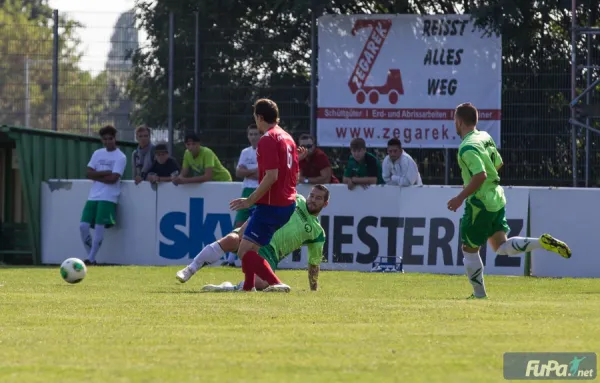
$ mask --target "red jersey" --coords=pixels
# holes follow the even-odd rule
[[[323,169],[332,167],[330,162],[326,154],[319,148],[315,148],[313,152],[310,156],[299,162],[299,166],[303,177],[307,178],[320,177]],[[332,184],[336,184],[340,181],[332,174],[331,179],[323,183]]]
[[[264,195],[255,203],[259,204],[275,206],[288,206],[296,201],[296,187],[299,170],[298,157],[296,145],[292,137],[277,125],[267,131],[259,140],[257,148],[257,157],[259,177],[261,183],[267,170],[278,169],[278,179]]]

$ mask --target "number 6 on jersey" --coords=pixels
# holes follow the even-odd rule
[[[289,145],[287,145],[287,166],[290,170],[292,168],[293,162],[293,148]]]

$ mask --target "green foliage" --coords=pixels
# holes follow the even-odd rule
[[[53,45],[52,12],[45,2],[15,0],[0,2],[0,88],[0,109],[3,113],[0,123],[14,125],[25,125],[26,83],[26,71],[29,78],[30,127],[50,129],[51,125],[52,97],[52,59]],[[106,87],[106,74],[103,73],[95,77],[79,68],[80,59],[79,42],[76,31],[82,25],[61,15],[59,22],[59,99],[58,124],[59,130],[74,132],[87,131],[86,117],[88,110],[99,112],[103,109],[103,91]]]
[[[271,97],[279,102],[284,126],[292,133],[308,131],[310,99],[310,7],[315,4],[318,14],[402,13],[425,14],[471,13],[484,33],[501,33],[503,38],[502,152],[507,162],[502,175],[509,184],[531,184],[532,179],[542,180],[538,184],[572,184],[569,117],[570,81],[570,2],[562,0],[539,1],[527,0],[440,1],[378,0],[361,1],[351,0],[305,0],[287,1],[277,0],[173,1],[159,0],[138,2],[139,22],[149,35],[149,47],[134,54],[134,74],[129,86],[130,95],[140,105],[134,119],[156,126],[166,126],[167,116],[169,10],[174,12],[175,22],[174,121],[179,130],[193,127],[194,98],[195,12],[199,10],[201,51],[200,56],[201,85],[199,103],[200,123],[205,143],[216,148],[219,155],[226,162],[235,158],[246,143],[242,128],[251,119],[251,101],[260,96]],[[422,164],[425,183],[442,183],[445,164],[443,150],[412,150],[411,154]],[[578,19],[583,24],[597,25],[600,3],[590,0],[579,0]],[[347,158],[345,150],[331,149],[330,154],[335,168]],[[451,150],[451,179],[458,183],[460,176]],[[578,62],[582,62],[586,54],[585,45],[579,44]],[[597,147],[597,137],[589,140],[593,152]],[[598,49],[594,43],[593,50],[598,58]],[[578,87],[583,80],[578,77]]]

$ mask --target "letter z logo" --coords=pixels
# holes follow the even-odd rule
[[[388,76],[385,84],[381,86],[366,86],[364,85],[369,75],[383,45],[392,26],[392,21],[388,19],[381,20],[364,19],[356,21],[351,33],[354,37],[358,31],[365,28],[373,28],[365,43],[348,83],[351,92],[356,95],[356,99],[359,104],[363,104],[366,101],[367,95],[371,104],[377,104],[379,100],[379,94],[388,95],[389,103],[394,104],[398,103],[399,96],[404,94],[400,69],[389,69]]]

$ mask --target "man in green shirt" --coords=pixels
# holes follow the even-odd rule
[[[329,190],[323,185],[315,185],[306,200],[300,193],[296,197],[296,208],[290,219],[283,227],[276,231],[270,243],[259,250],[259,255],[270,264],[271,268],[275,271],[280,261],[304,245],[308,247],[308,272],[310,289],[315,292],[318,288],[318,277],[320,265],[323,255],[323,246],[325,242],[325,233],[319,222],[318,217],[322,209],[328,205],[329,197]],[[240,228],[236,229],[226,236],[204,248],[189,265],[176,273],[176,278],[182,283],[186,282],[201,268],[216,262],[227,252],[233,252],[237,251],[241,239],[238,232],[244,232],[246,223]],[[205,285],[203,291],[243,291],[242,286],[238,289],[229,282],[218,285]],[[279,290],[271,290],[267,282],[256,277],[255,288],[266,292]]]
[[[381,162],[372,153],[367,153],[365,140],[361,138],[355,138],[350,142],[351,155],[344,172],[343,181],[348,187],[349,190],[353,190],[357,185],[361,185],[365,189],[372,185],[385,183],[382,176]]]
[[[174,184],[200,183],[212,181],[223,182],[231,182],[232,178],[228,170],[223,166],[214,152],[209,148],[201,146],[199,137],[195,133],[186,134],[185,141],[186,149],[183,160],[181,175],[173,180]]]
[[[494,141],[487,132],[477,130],[478,114],[477,110],[471,103],[463,103],[456,108],[454,117],[457,134],[463,139],[458,152],[458,161],[463,180],[463,191],[447,202],[448,210],[455,211],[465,202],[464,214],[460,226],[460,232],[464,257],[464,263],[468,278],[473,287],[474,292],[468,299],[487,298],[483,277],[483,265],[479,252],[480,247],[488,242],[497,255],[512,256],[538,249],[543,249],[554,252],[565,258],[571,258],[571,251],[565,243],[546,233],[538,238],[513,237],[508,240],[507,235],[510,229],[507,223],[505,212],[506,200],[498,173],[503,163]]]

